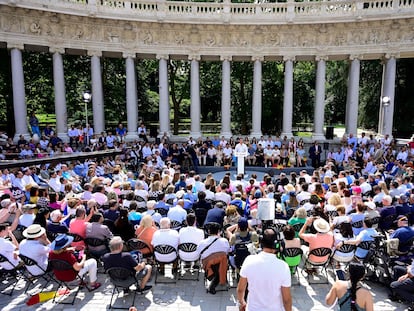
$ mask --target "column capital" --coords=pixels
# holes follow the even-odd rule
[[[156,59],[160,60],[161,59],[167,60],[169,59],[169,55],[167,54],[157,54],[156,57]]]
[[[252,56],[251,59],[253,62],[258,61],[263,62],[264,60],[264,56],[262,55],[254,55],[256,56]]]
[[[122,55],[123,58],[130,58],[135,59],[136,57],[136,53],[134,52],[123,52]]]
[[[88,50],[87,53],[88,56],[93,56],[102,57],[102,51],[94,50]]]
[[[220,61],[232,61],[232,56],[230,55],[220,55]]]
[[[49,47],[49,52],[53,54],[57,53],[60,54],[65,54],[65,48],[62,47],[58,47],[53,46]]]
[[[315,57],[315,61],[319,62],[320,61],[327,61],[329,59],[328,56],[324,55],[316,55]]]
[[[25,44],[21,43],[8,42],[7,45],[7,49],[15,49],[24,50],[24,45]]]
[[[296,56],[294,55],[285,55],[284,54],[283,59],[284,62],[289,61],[294,61],[296,60]]]
[[[398,58],[400,57],[400,53],[398,52],[388,52],[390,53],[386,53],[384,56],[385,59],[387,60],[393,58]]]
[[[349,60],[353,61],[354,60],[361,60],[363,59],[363,55],[361,54],[350,54],[349,56]]]
[[[191,54],[189,55],[188,56],[188,60],[193,61],[193,60],[200,61],[201,59],[201,55],[197,54]]]

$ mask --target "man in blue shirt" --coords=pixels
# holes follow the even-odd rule
[[[399,240],[399,244],[398,249],[401,252],[408,252],[413,243],[414,233],[414,229],[408,226],[408,220],[407,216],[403,215],[399,215],[397,218],[396,222],[398,227],[390,236],[391,239],[396,238]]]

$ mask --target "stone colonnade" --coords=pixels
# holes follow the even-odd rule
[[[25,89],[22,56],[23,45],[8,44],[6,48],[10,49],[16,133],[15,139],[21,134],[28,136],[27,119],[27,109],[25,99]],[[63,55],[66,51],[62,48],[49,48],[49,52],[53,55],[53,75],[55,95],[56,129],[58,136],[67,141],[67,109],[66,105],[63,63]],[[386,107],[380,104],[380,120],[379,133],[392,135],[396,68],[396,57],[392,54],[385,54],[384,59],[384,70],[382,84],[382,97],[388,96],[391,100]],[[126,80],[127,141],[137,139],[137,128],[138,114],[136,84],[135,61],[136,53],[122,53],[125,60]],[[102,85],[101,60],[102,51],[88,51],[87,55],[91,57],[92,96],[93,122],[95,132],[99,133],[105,130],[103,90]],[[357,129],[360,70],[360,55],[351,55],[348,82],[345,125],[347,133],[356,133]],[[327,56],[319,55],[315,57],[316,67],[316,76],[314,112],[314,125],[312,138],[318,140],[325,140],[324,127],[325,81]],[[169,54],[159,54],[155,56],[159,62],[159,132],[170,134],[168,68]],[[197,138],[203,135],[200,126],[200,114],[201,110],[200,95],[200,83],[199,68],[201,59],[200,55],[189,55],[188,59],[191,64],[190,88],[191,100],[191,136]],[[250,58],[254,65],[253,70],[252,127],[250,135],[258,138],[262,135],[261,121],[262,117],[262,64],[264,60],[264,56],[254,56]],[[231,67],[232,55],[221,55],[222,68],[221,136],[231,137]],[[283,121],[282,136],[292,137],[293,91],[293,72],[295,59],[295,55],[283,56],[285,76],[284,82]]]

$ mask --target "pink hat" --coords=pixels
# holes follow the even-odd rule
[[[351,187],[353,195],[354,194],[361,194],[362,190],[360,186],[353,186],[354,187]]]

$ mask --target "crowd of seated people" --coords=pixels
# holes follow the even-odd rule
[[[76,163],[54,163],[46,166],[18,169],[14,175],[7,170],[2,171],[2,194],[0,204],[0,239],[0,253],[16,263],[16,253],[32,256],[43,269],[48,269],[50,258],[63,258],[71,263],[75,271],[89,276],[91,289],[100,287],[96,277],[96,263],[103,255],[107,265],[112,265],[116,256],[122,256],[128,241],[135,238],[144,241],[149,247],[143,255],[151,255],[157,246],[168,244],[178,252],[180,243],[193,243],[198,245],[196,253],[210,280],[209,292],[214,294],[218,285],[225,287],[228,255],[232,256],[236,244],[247,241],[257,245],[257,230],[261,229],[261,220],[257,216],[261,199],[270,198],[276,201],[274,226],[280,231],[285,230],[287,248],[298,246],[299,237],[308,244],[308,251],[323,247],[330,248],[339,264],[348,255],[340,250],[344,244],[356,245],[354,257],[362,261],[367,254],[364,242],[370,242],[378,232],[399,240],[399,251],[403,253],[409,250],[414,236],[413,223],[414,215],[413,171],[411,165],[400,160],[389,167],[386,156],[375,160],[373,168],[366,170],[371,158],[362,166],[351,156],[342,162],[330,161],[310,174],[305,171],[272,177],[266,174],[261,181],[254,174],[247,180],[238,175],[234,180],[228,172],[221,180],[215,180],[210,173],[205,179],[193,172],[183,173],[177,160],[169,159],[160,167],[143,161],[136,171],[128,169],[122,157],[107,158],[97,162],[89,160]],[[146,265],[130,260],[130,268],[139,273],[143,282],[151,271]],[[88,238],[103,240],[101,245],[89,245]],[[317,258],[309,255],[310,264],[323,260],[328,256]],[[317,271],[310,265],[305,268],[310,276]],[[165,262],[174,261],[173,254],[161,258]],[[75,254],[83,251],[88,255],[73,259]],[[190,140],[187,145],[196,146],[198,141]],[[219,144],[230,144],[222,137]],[[177,262],[173,262],[173,270],[178,271]],[[25,252],[28,246],[38,251]],[[143,291],[151,288],[141,283]],[[11,267],[1,263],[3,270]],[[164,273],[162,264],[159,272]]]

